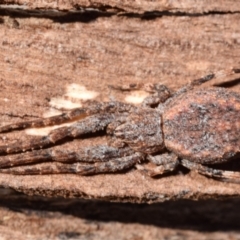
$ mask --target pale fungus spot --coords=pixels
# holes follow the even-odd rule
[[[145,92],[146,91],[142,91],[138,90],[140,91],[135,91],[131,92],[128,96],[125,97],[125,101],[129,103],[138,104],[142,103],[144,99],[148,96],[149,96],[149,93]]]

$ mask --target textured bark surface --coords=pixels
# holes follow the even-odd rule
[[[240,16],[240,2],[236,1],[122,1],[31,1],[1,1],[0,12],[0,117],[1,125],[42,117],[59,106],[62,100],[70,100],[79,105],[79,99],[73,94],[69,94],[69,88],[74,89],[84,86],[90,95],[98,94],[95,100],[104,101],[111,99],[124,101],[134,96],[128,92],[123,93],[108,89],[108,84],[119,85],[133,83],[148,83],[161,82],[175,91],[191,80],[213,72],[240,66],[240,30],[239,26]],[[29,198],[9,193],[1,193],[0,230],[2,239],[160,239],[164,238],[185,239],[238,239],[239,221],[238,200],[223,202],[214,199],[240,197],[240,185],[221,182],[201,176],[194,172],[186,172],[183,168],[174,174],[156,179],[149,178],[134,169],[126,173],[83,177],[69,174],[42,176],[17,176],[0,174],[0,186],[11,188],[23,193],[55,197],[62,196],[139,203],[149,203],[180,199],[193,199],[199,202],[184,200],[153,205],[119,205],[115,203],[91,203],[78,200],[53,200]],[[81,139],[59,145],[60,149],[70,149],[105,142],[105,137]],[[16,131],[8,134],[1,134],[0,144],[33,138],[25,132]],[[220,84],[234,89],[240,93],[240,88],[236,81],[226,82],[233,79],[233,76],[226,78],[217,78],[207,85]],[[202,200],[209,198],[213,200]]]
[[[240,9],[240,4],[234,0],[220,1],[195,0],[194,2],[190,0],[180,1],[176,1],[166,0],[162,1],[158,0],[154,1],[148,0],[135,1],[129,0],[117,1],[119,0],[96,0],[98,1],[90,0],[74,0],[70,1],[62,0],[57,1],[53,0],[42,1],[38,0],[33,1],[15,0],[2,0],[0,4],[17,4],[23,8],[38,9],[36,8],[45,9],[74,10],[81,8],[93,8],[107,11],[120,12],[141,13],[148,12],[167,11],[181,13],[195,13],[218,12],[238,12]]]
[[[1,190],[0,207],[0,225],[1,239],[17,239],[21,240],[30,239],[54,239],[58,240],[75,239],[84,239],[89,240],[96,239],[147,239],[197,239],[201,240],[208,239],[239,239],[240,217],[240,209],[235,207],[239,205],[240,201],[238,199],[225,201],[205,200],[196,201],[182,200],[175,202],[168,202],[149,205],[145,204],[133,204],[129,203],[125,204],[86,200],[56,198],[50,199],[38,197],[28,197],[8,191]]]
[[[112,99],[124,101],[133,93],[126,92],[122,93],[108,88],[108,84],[117,85],[133,83],[161,82],[175,91],[191,80],[219,70],[239,67],[239,57],[240,53],[239,42],[239,26],[240,14],[231,12],[231,8],[210,14],[190,15],[188,9],[184,10],[185,15],[166,14],[155,16],[153,11],[148,15],[119,15],[102,10],[98,12],[89,11],[75,14],[71,12],[58,12],[53,17],[52,12],[45,11],[46,5],[42,5],[43,10],[36,12],[25,9],[16,10],[16,6],[3,5],[6,9],[1,10],[1,20],[0,31],[1,39],[0,50],[1,96],[0,109],[1,125],[19,121],[35,119],[43,116],[55,106],[51,103],[57,99],[71,100],[78,105],[79,100],[68,94],[69,87],[83,86],[89,91],[93,91],[98,95],[94,100],[105,101]],[[239,186],[235,184],[223,183],[203,177],[193,172],[182,174],[178,173],[157,179],[153,179],[143,176],[139,171],[133,170],[127,173],[102,175],[87,177],[72,175],[24,176],[0,175],[0,182],[3,187],[10,187],[29,194],[39,194],[49,196],[61,196],[78,197],[139,202],[156,202],[170,199],[189,198],[193,199],[204,198],[214,198],[236,196],[240,193]],[[102,143],[105,138],[99,137],[65,143],[58,147],[69,149],[73,147]],[[2,134],[1,143],[33,138],[24,132],[14,132],[7,134]],[[227,78],[218,78],[208,84],[220,83],[231,80],[232,76]],[[229,85],[239,92],[239,86],[234,81]],[[36,8],[37,2],[33,2],[31,7]],[[210,11],[216,11],[214,3]],[[132,3],[132,8],[139,8]]]

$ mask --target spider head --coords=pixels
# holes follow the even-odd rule
[[[149,154],[157,152],[164,148],[163,137],[161,122],[161,117],[160,113],[153,109],[149,108],[140,108],[129,114],[128,118],[127,118],[126,122],[119,126],[115,129],[114,134],[117,138],[120,138],[123,142],[128,144],[130,147],[136,151],[145,153]]]

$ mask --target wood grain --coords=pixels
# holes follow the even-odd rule
[[[138,2],[120,1],[92,1],[84,1],[58,2],[54,1],[46,3],[35,1],[24,6],[22,1],[2,1],[6,4],[12,3],[20,4],[18,8],[14,6],[3,5],[0,10],[1,17],[0,34],[0,82],[1,86],[0,107],[0,113],[1,125],[28,119],[29,120],[41,117],[50,110],[50,103],[53,98],[62,98],[66,93],[68,86],[72,84],[78,84],[98,93],[96,100],[105,101],[112,99],[123,101],[129,93],[123,93],[109,89],[108,84],[117,85],[132,83],[149,83],[160,82],[175,90],[194,79],[216,71],[229,69],[240,66],[239,28],[240,14],[238,13],[239,3],[232,1],[223,2],[217,1],[195,1],[194,6],[190,1],[186,1],[181,6],[177,3],[171,4],[167,1],[141,1],[141,7]],[[0,175],[0,186],[10,187],[22,192],[47,196],[58,196],[102,199],[114,201],[149,202],[159,202],[171,199],[187,199],[220,198],[240,195],[239,185],[224,183],[203,177],[193,172],[181,174],[181,172],[158,179],[151,179],[143,176],[137,169],[126,173],[101,175],[88,177],[69,175],[35,176],[24,176]],[[24,131],[1,135],[0,144],[13,141],[19,141],[23,138],[31,138]],[[59,147],[71,148],[71,143],[75,146],[94,143],[104,140],[92,139],[87,139],[83,141],[78,140]],[[211,84],[222,83],[237,77],[232,77],[215,79]],[[230,87],[240,92],[239,86],[231,82]],[[79,7],[94,7],[94,11],[87,9],[79,11]],[[77,12],[61,12],[62,9],[73,9]],[[57,9],[57,12],[49,11],[49,8]],[[176,14],[180,9],[183,14]],[[122,8],[124,14],[120,14]],[[169,12],[158,12],[165,10]]]

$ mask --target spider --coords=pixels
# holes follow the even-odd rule
[[[162,84],[143,85],[131,84],[127,86],[113,88],[126,91],[142,88],[151,93],[139,107],[132,104],[114,101],[101,103],[97,102],[88,103],[88,107],[77,108],[61,115],[30,121],[21,122],[0,127],[0,132],[5,132],[33,127],[40,127],[58,124],[83,117],[71,125],[52,130],[48,135],[30,142],[25,142],[0,146],[0,154],[7,154],[0,159],[0,172],[15,174],[40,174],[73,173],[83,175],[116,172],[129,169],[144,160],[154,163],[155,167],[147,172],[150,176],[160,175],[174,170],[180,164],[191,170],[195,170],[204,175],[224,180],[238,180],[240,176],[237,172],[213,169],[206,165],[227,162],[238,155],[240,148],[240,94],[221,87],[199,88],[200,85],[214,78],[217,74],[211,74],[189,83],[173,94]],[[62,150],[53,150],[50,146],[67,137],[75,138],[103,130],[111,140],[111,144],[80,148],[76,151]],[[230,74],[240,73],[240,69],[232,69]]]

